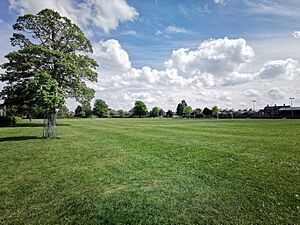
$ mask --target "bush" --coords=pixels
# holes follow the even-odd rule
[[[16,124],[16,120],[15,117],[9,116],[0,116],[0,126],[9,126],[14,125]]]

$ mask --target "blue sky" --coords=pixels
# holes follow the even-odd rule
[[[298,63],[300,59],[300,21],[300,1],[294,0],[157,0],[90,0],[67,0],[63,1],[55,0],[0,0],[0,39],[1,43],[0,62],[5,62],[4,55],[13,49],[10,45],[8,40],[12,33],[11,27],[18,15],[26,13],[36,13],[44,8],[51,8],[70,18],[82,28],[93,44],[95,52],[93,56],[99,63],[99,83],[90,85],[96,89],[96,97],[105,99],[111,107],[129,109],[137,99],[145,101],[150,108],[157,105],[167,109],[175,109],[177,104],[181,99],[185,99],[193,107],[202,107],[217,105],[223,108],[249,108],[253,99],[257,100],[257,107],[262,107],[267,104],[288,104],[290,96],[296,97],[295,104],[300,105],[300,71]],[[77,103],[68,100],[68,104],[71,109],[75,107]]]

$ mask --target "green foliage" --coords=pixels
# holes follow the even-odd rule
[[[203,115],[204,113],[205,117],[209,117],[208,118],[212,116],[212,110],[210,110],[210,109],[206,107],[206,108],[203,109]]]
[[[92,115],[93,114],[90,102],[86,101],[82,104],[83,117],[88,118],[90,118]]]
[[[153,117],[158,117],[159,116],[159,112],[160,110],[157,106],[153,108],[150,112],[150,116]]]
[[[120,109],[117,111],[117,113],[120,118],[124,118],[125,117],[125,113],[124,110]]]
[[[185,108],[184,106],[183,113],[183,114],[185,117],[189,117],[193,111],[192,107],[190,106],[186,106]]]
[[[212,114],[213,116],[217,116],[217,115],[220,111],[220,109],[216,106],[215,105],[212,109]]]
[[[64,105],[58,110],[57,117],[60,118],[69,118],[71,117],[68,109],[66,105]]]
[[[178,116],[182,116],[183,114],[183,110],[187,105],[186,101],[184,100],[182,100],[181,103],[178,104],[176,111],[176,113]]]
[[[147,115],[147,107],[144,102],[140,101],[136,101],[135,104],[134,108],[133,109],[133,115],[136,116],[141,117]]]
[[[17,22],[12,26],[15,31],[11,39],[12,46],[19,46],[20,50],[12,52],[5,56],[8,61],[0,66],[6,71],[0,77],[0,81],[7,82],[0,95],[5,105],[15,107],[26,108],[39,108],[46,112],[53,112],[64,104],[64,100],[69,97],[81,102],[88,101],[94,96],[94,90],[88,87],[84,81],[97,81],[97,74],[95,71],[97,65],[96,61],[88,57],[85,53],[92,53],[92,47],[89,40],[85,36],[78,26],[72,23],[68,18],[60,16],[58,13],[49,9],[44,9],[36,15],[28,14],[18,17]]]
[[[9,126],[14,125],[16,124],[16,120],[15,117],[9,116],[0,116],[0,127],[5,126]]]
[[[166,115],[165,111],[161,108],[159,110],[159,116],[163,117],[164,116]]]
[[[99,117],[99,118],[108,117],[109,113],[108,106],[104,100],[100,99],[96,99],[95,102],[94,106],[93,113]]]
[[[168,118],[169,117],[173,117],[174,115],[173,111],[169,110],[168,110],[166,114]]]
[[[202,110],[199,108],[197,108],[193,110],[192,115],[196,118],[198,118],[203,117]]]

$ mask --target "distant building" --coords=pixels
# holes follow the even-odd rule
[[[271,106],[267,105],[263,110],[262,112],[260,109],[259,113],[265,117],[276,117],[280,116],[279,114],[279,110],[281,109],[290,108],[290,106],[285,105],[285,104],[281,106],[277,106],[276,104],[273,106]]]
[[[286,108],[283,108],[279,109],[279,114],[281,117],[292,118],[297,117],[295,118],[300,118],[300,107],[290,107]]]

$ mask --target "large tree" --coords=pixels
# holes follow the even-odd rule
[[[140,118],[143,116],[147,115],[147,107],[143,101],[137,101],[136,100],[135,105],[133,109],[133,112],[134,116],[138,116]]]
[[[5,56],[8,61],[0,66],[6,71],[0,78],[1,82],[7,82],[0,95],[6,107],[17,108],[26,106],[28,108],[39,108],[44,112],[47,123],[47,129],[44,136],[49,137],[53,136],[52,128],[56,126],[56,111],[63,106],[66,98],[74,98],[80,102],[90,101],[94,95],[94,90],[90,88],[86,85],[85,81],[89,81],[93,82],[97,81],[97,74],[95,70],[98,65],[95,60],[91,59],[87,54],[92,52],[92,46],[79,27],[69,19],[50,9],[44,9],[36,15],[28,14],[18,17],[17,21],[13,26],[14,32],[11,39],[11,45],[19,47],[19,50],[11,52]]]

